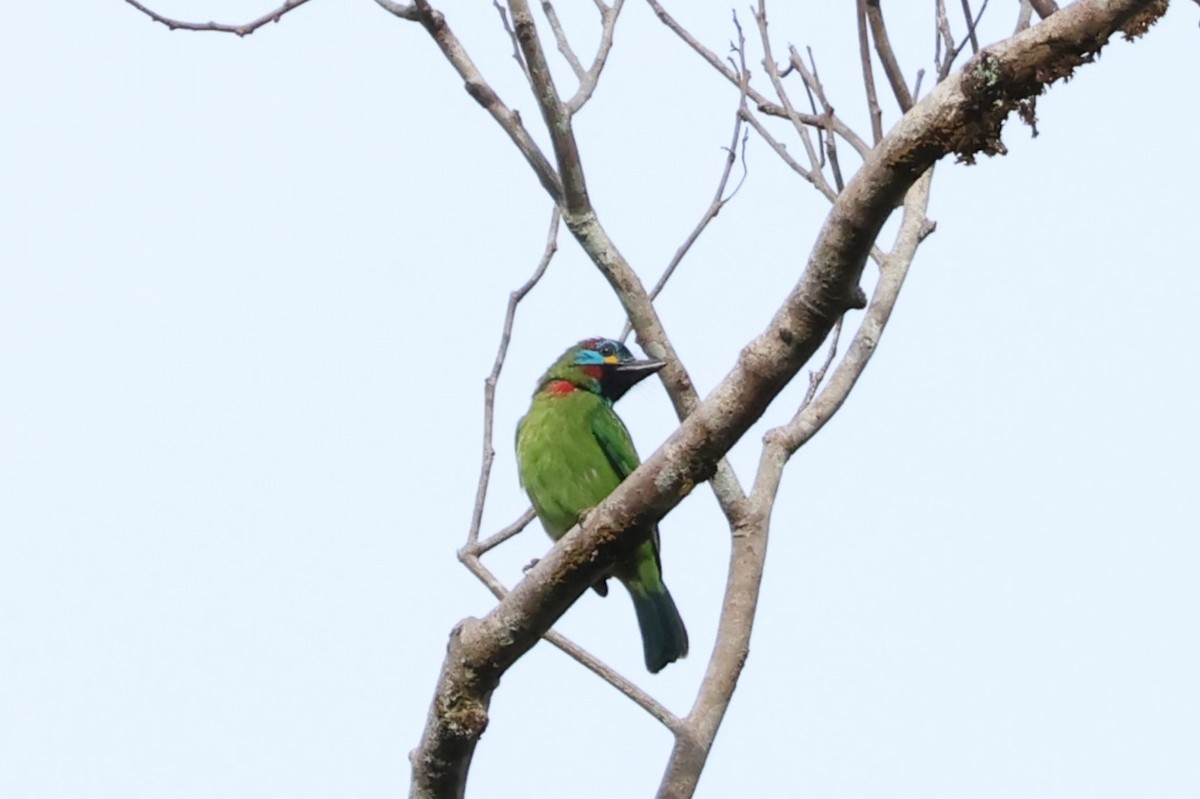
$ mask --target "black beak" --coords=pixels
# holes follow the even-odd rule
[[[630,360],[613,365],[608,371],[604,381],[605,394],[613,401],[620,399],[627,391],[639,382],[660,370],[666,365],[665,361],[653,360]]]

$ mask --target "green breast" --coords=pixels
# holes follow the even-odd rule
[[[557,539],[574,526],[582,514],[599,504],[623,479],[609,455],[614,445],[627,449],[636,465],[636,456],[623,425],[603,399],[588,391],[576,391],[566,394],[536,396],[529,412],[518,426],[516,447],[520,478],[543,525],[552,538]],[[619,441],[599,439],[598,433]]]

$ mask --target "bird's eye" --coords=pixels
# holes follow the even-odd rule
[[[599,353],[603,356],[608,357],[616,354],[616,346],[611,342],[605,342],[599,349]]]

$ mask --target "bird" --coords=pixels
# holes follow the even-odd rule
[[[640,463],[628,430],[612,406],[636,384],[665,366],[664,360],[637,360],[622,342],[604,338],[588,338],[567,349],[539,379],[528,413],[520,420],[516,433],[516,453],[520,480],[546,533],[556,542],[614,490]],[[594,588],[603,596],[607,595],[607,576],[616,577],[630,593],[641,633],[645,666],[652,674],[688,654],[688,634],[675,602],[663,581],[657,524],[633,553],[618,562]]]

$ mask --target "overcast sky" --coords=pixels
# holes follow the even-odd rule
[[[494,602],[454,558],[468,525],[479,461],[483,378],[491,367],[508,293],[532,272],[545,238],[551,204],[509,141],[473,102],[421,28],[361,2],[315,1],[249,37],[169,31],[122,2],[12,3],[0,44],[5,110],[0,137],[0,797],[11,799],[106,797],[395,797],[403,794],[450,627]],[[930,215],[939,225],[923,246],[879,351],[843,412],[792,461],[781,490],[750,659],[697,796],[1190,797],[1200,795],[1198,390],[1195,349],[1200,36],[1195,6],[1179,2],[1143,42],[1117,44],[1038,102],[1040,137],[1010,122],[1007,157],[938,167]],[[709,202],[731,129],[737,93],[630,0],[600,89],[577,123],[590,190],[603,222],[645,282],[652,283]],[[470,775],[472,796],[652,796],[672,741],[665,730],[597,678],[541,643],[504,677]],[[715,386],[796,280],[828,205],[752,138],[745,185],[680,268],[658,308],[702,395]],[[582,598],[558,627],[685,714],[713,644],[729,539],[708,489],[699,489],[662,523],[664,574],[691,632],[692,656],[654,676],[645,674],[633,612],[623,592]],[[486,530],[502,527],[528,505],[516,482],[511,433],[542,368],[574,340],[619,331],[624,318],[603,280],[565,233],[547,276],[523,305],[497,403],[497,459]],[[838,113],[866,131],[852,14],[838,3],[774,3],[775,46],[811,44]],[[440,4],[495,88],[536,128],[537,117],[494,11],[484,3]],[[677,424],[660,384],[647,380],[619,406],[644,456]],[[732,35],[729,4],[674,2],[695,34],[722,55]],[[933,22],[924,10],[892,25],[907,75],[932,62]],[[803,387],[791,387],[731,455],[740,478],[751,482],[762,431],[790,417]],[[550,542],[532,527],[488,560],[509,584]],[[241,22],[267,10],[246,2],[158,3],[180,17]],[[593,47],[593,4],[559,8],[583,52]],[[1016,3],[989,8],[988,42],[1011,32]]]

